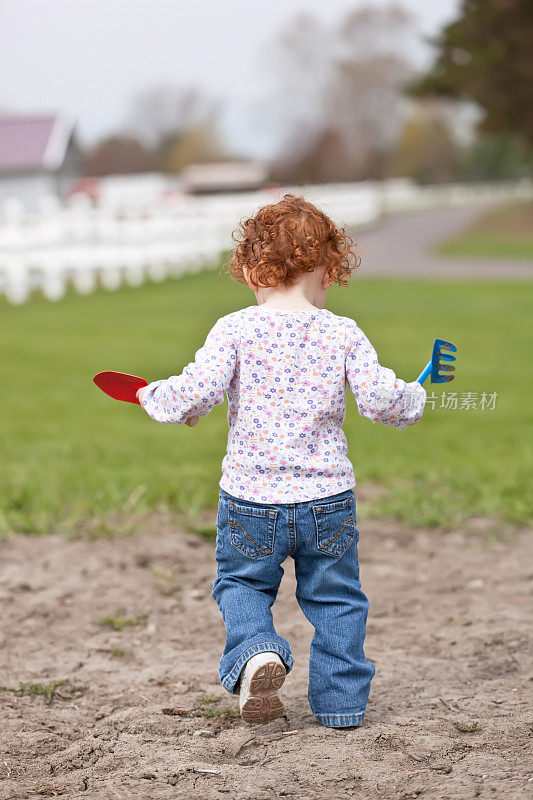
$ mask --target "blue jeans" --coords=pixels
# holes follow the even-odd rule
[[[229,693],[237,694],[241,670],[252,655],[266,651],[276,652],[283,660],[287,673],[292,669],[293,659],[290,643],[275,632],[271,610],[284,572],[281,564],[289,555],[294,559],[297,584],[296,597],[303,612],[315,629],[310,649],[308,699],[312,712],[320,723],[329,727],[346,727],[362,724],[375,667],[365,656],[363,648],[369,602],[361,589],[357,549],[359,535],[356,525],[355,496],[352,489],[327,497],[305,502],[281,504],[263,504],[235,498],[220,488],[217,521],[216,553],[217,577],[213,584],[212,595],[221,611],[227,635],[219,670],[220,681]]]

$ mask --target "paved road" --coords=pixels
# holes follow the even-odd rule
[[[488,279],[516,279],[533,278],[533,261],[513,259],[462,258],[437,256],[431,251],[435,245],[453,236],[472,223],[485,209],[486,205],[478,204],[470,206],[428,210],[393,216],[384,220],[373,229],[359,234],[353,231],[362,260],[358,273],[358,278],[387,276],[404,277],[454,278],[461,277]]]

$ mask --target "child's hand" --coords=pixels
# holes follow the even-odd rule
[[[147,387],[145,386],[137,390],[136,395],[136,396],[138,400],[142,407],[142,403],[145,390],[146,392]]]
[[[199,421],[200,416],[194,415],[185,420],[185,424],[190,427],[194,427]],[[139,402],[142,407],[143,398],[144,394],[148,387],[142,387],[136,391],[136,396]]]
[[[200,418],[196,413],[192,416],[185,420],[185,424],[189,426],[189,428],[194,428],[195,425],[198,425]],[[147,386],[143,386],[135,392],[135,396],[141,405],[143,400],[144,394],[148,387]]]

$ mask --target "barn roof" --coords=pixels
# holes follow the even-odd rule
[[[58,114],[28,116],[0,115],[0,173],[24,171],[53,171],[59,168],[64,160],[68,144],[73,131],[74,123]]]

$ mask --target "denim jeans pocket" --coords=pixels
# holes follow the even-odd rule
[[[231,499],[228,503],[228,520],[230,528],[232,545],[248,557],[255,558],[272,554],[274,549],[274,539],[276,520],[278,512],[276,509],[262,508],[250,505],[234,503]]]
[[[356,526],[355,499],[351,496],[338,501],[313,505],[313,511],[316,528],[316,542],[318,549],[332,556],[341,556],[359,535]]]

